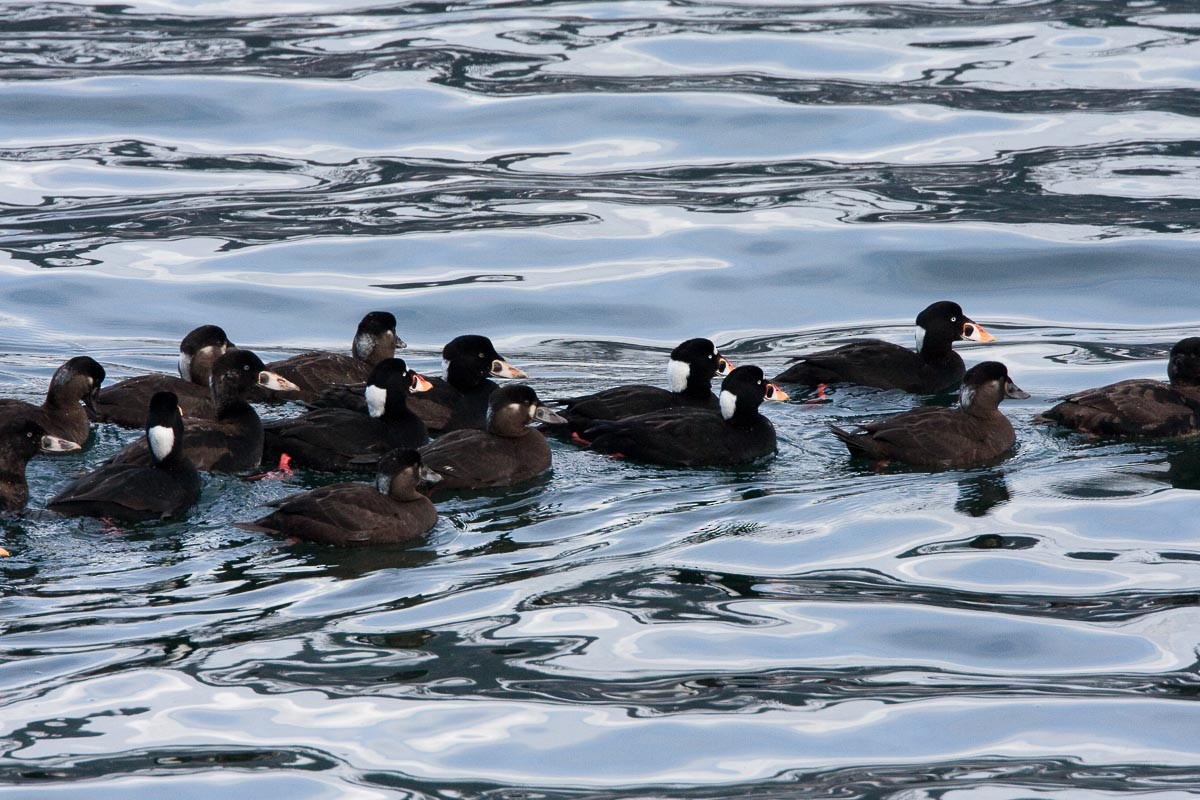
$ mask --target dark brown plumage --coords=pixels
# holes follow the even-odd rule
[[[919,466],[952,468],[985,463],[995,460],[1010,450],[1015,442],[1015,433],[1010,422],[997,408],[1004,398],[1024,399],[1030,396],[1012,382],[1003,363],[991,361],[974,366],[964,376],[959,405],[955,408],[922,407],[882,420],[859,426],[859,432],[850,432],[831,425],[831,430],[848,448],[851,454],[879,461],[898,461]]]
[[[180,343],[179,377],[163,374],[152,374],[133,377],[101,389],[95,398],[93,416],[97,421],[110,422],[126,428],[140,428],[144,424],[148,405],[155,394],[169,391],[176,395],[185,415],[194,418],[213,418],[215,413],[209,384],[213,364],[222,355],[235,346],[228,339],[223,329],[214,325],[203,325],[189,332]]]
[[[239,528],[343,547],[379,546],[419,542],[436,521],[437,514],[432,502],[417,491],[418,481],[436,482],[438,476],[422,466],[421,457],[414,450],[394,450],[380,459],[378,476],[375,485],[359,483],[337,483],[273,502],[274,512],[251,523],[238,523]]]
[[[39,452],[53,453],[79,450],[80,446],[74,442],[48,434],[36,419],[21,416],[0,419],[0,511],[10,512],[23,510],[29,500],[25,472],[28,461]]]
[[[1073,394],[1035,419],[1097,435],[1129,437],[1176,437],[1200,434],[1200,337],[1189,337],[1180,341],[1172,348],[1168,365],[1169,383],[1152,380],[1128,380]]]
[[[44,402],[39,406],[15,399],[0,399],[0,419],[6,420],[19,418],[34,419],[48,433],[75,443],[81,447],[86,444],[90,434],[90,421],[86,408],[81,403],[91,405],[105,377],[105,371],[99,363],[87,356],[79,356],[69,360],[57,369],[51,379]]]

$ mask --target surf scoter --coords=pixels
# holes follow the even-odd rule
[[[1049,422],[1092,434],[1110,436],[1173,437],[1200,434],[1200,337],[1188,337],[1176,343],[1171,351],[1167,369],[1169,383],[1153,380],[1128,380],[1074,394],[1036,418],[1040,421]]]
[[[437,488],[452,490],[510,485],[539,475],[551,467],[551,450],[543,433],[528,426],[535,421],[562,423],[564,419],[541,403],[533,389],[525,384],[510,384],[498,388],[491,394],[485,430],[461,429],[445,434],[420,450],[423,463],[443,477]]]
[[[266,394],[260,390],[251,399],[271,402],[287,400],[314,401],[322,391],[332,387],[350,384],[361,388],[374,366],[385,359],[394,357],[396,350],[407,346],[396,334],[397,320],[391,312],[374,311],[366,314],[360,321],[351,344],[351,355],[322,351],[307,352],[285,359],[268,363],[266,369],[294,383],[299,388],[295,391]]]
[[[751,364],[733,369],[722,381],[718,415],[702,408],[673,408],[618,420],[597,422],[582,433],[582,441],[594,450],[654,464],[688,467],[737,464],[754,460],[773,453],[776,448],[776,433],[770,421],[758,412],[763,400],[784,401],[789,396],[772,383],[767,383],[761,369]]]
[[[109,462],[70,483],[47,503],[47,508],[66,515],[101,517],[130,522],[177,516],[196,503],[201,491],[201,477],[184,452],[184,423],[177,396],[170,392],[158,392],[151,398],[145,421],[146,440],[151,456],[151,464],[117,463]]]
[[[957,407],[921,407],[890,418],[859,426],[860,432],[850,432],[835,426],[830,426],[833,432],[848,448],[851,454],[879,461],[899,461],[918,466],[937,467],[964,467],[995,460],[1011,449],[1015,442],[1015,434],[1011,423],[997,408],[1004,398],[1025,399],[1030,396],[1013,383],[1004,364],[989,360],[974,366],[964,376]]]
[[[941,300],[930,305],[917,316],[917,351],[876,339],[865,339],[835,348],[796,357],[796,363],[775,377],[774,381],[812,386],[835,383],[847,383],[884,389],[896,389],[919,394],[933,394],[953,389],[959,385],[965,372],[964,360],[952,349],[952,343],[959,340],[986,342],[994,341],[994,337],[966,315],[958,304]]]
[[[422,464],[421,456],[415,450],[395,450],[385,454],[379,463],[375,484],[353,483],[337,483],[268,503],[275,511],[251,523],[239,523],[235,527],[314,542],[346,547],[399,544],[419,541],[436,522],[437,512],[431,501],[416,490],[419,482],[436,483],[440,476]]]
[[[267,370],[261,359],[251,351],[234,349],[221,356],[212,367],[212,396],[216,410],[215,419],[186,418],[183,440],[184,450],[195,467],[202,471],[238,472],[257,467],[262,457],[263,441],[262,422],[247,400],[247,394],[255,385],[274,390],[294,390],[294,384]],[[149,465],[153,460],[146,440],[142,439],[126,447],[114,457],[113,462]]]
[[[91,406],[106,374],[104,368],[89,356],[79,356],[70,359],[57,369],[51,378],[44,402],[40,406],[14,399],[0,399],[0,420],[27,418],[36,420],[49,434],[75,443],[81,447],[86,444],[90,433],[90,422],[86,406]]]
[[[567,428],[547,426],[546,431],[556,433],[581,432],[598,421],[619,419],[676,407],[704,408],[715,412],[720,407],[711,387],[712,380],[716,375],[726,376],[733,368],[709,339],[695,338],[683,342],[671,352],[667,370],[670,389],[638,384],[620,386],[587,395],[560,400],[565,407],[558,412],[567,420]]]
[[[371,372],[365,391],[367,413],[338,408],[317,409],[295,418],[270,421],[264,425],[264,464],[276,464],[283,453],[291,457],[291,465],[320,470],[374,469],[383,454],[397,448],[412,449],[429,442],[427,427],[406,405],[410,392],[425,392],[432,386],[422,375],[409,370],[403,359],[389,358],[378,363]]]
[[[0,419],[0,511],[20,511],[28,502],[28,489],[25,474],[27,462],[39,452],[56,453],[80,450],[80,445],[67,439],[48,434],[39,422],[31,417],[15,416]]]
[[[126,428],[138,428],[144,424],[148,405],[155,394],[165,391],[174,392],[185,416],[212,419],[215,413],[209,384],[213,365],[217,359],[235,346],[228,338],[224,330],[216,325],[203,325],[189,332],[180,343],[178,364],[179,378],[164,374],[152,374],[132,377],[100,390],[94,401],[94,418],[98,421],[110,422]]]

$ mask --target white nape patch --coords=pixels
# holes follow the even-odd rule
[[[691,365],[685,362],[670,358],[668,366],[668,375],[670,390],[677,393],[682,392],[686,388],[691,369]]]
[[[364,360],[371,354],[375,344],[374,336],[364,333],[357,336],[354,341],[353,348],[354,357]]]
[[[961,408],[966,409],[972,405],[976,395],[976,390],[973,388],[965,385],[961,387],[959,394],[959,404]]]
[[[191,355],[181,352],[179,356],[178,365],[178,369],[180,378],[186,381],[191,381],[190,366],[192,359]]]
[[[448,370],[450,362],[446,359],[442,359],[442,365],[443,377],[447,380],[449,380]]]
[[[726,420],[730,420],[736,411],[737,401],[737,396],[728,390],[722,390],[720,397],[720,406],[722,417]]]
[[[385,411],[387,395],[387,390],[383,388],[368,384],[365,389],[364,393],[369,415],[373,418],[381,417]]]
[[[153,426],[147,429],[147,437],[151,451],[156,461],[161,461],[168,457],[174,447],[175,435],[173,428],[164,426]]]
[[[915,332],[916,349],[919,353],[923,348],[923,343],[926,335],[926,331],[922,326],[918,326]]]

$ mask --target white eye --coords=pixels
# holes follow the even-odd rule
[[[484,359],[486,358],[485,354],[481,353],[480,352],[479,357],[480,359]]]
[[[33,436],[32,432],[27,432],[26,436],[28,437],[26,438],[32,438]]]
[[[951,322],[955,322],[957,321],[957,317],[956,316],[952,316],[950,319]]]
[[[249,366],[248,365],[244,365],[243,368],[244,371],[248,371],[249,370]]]

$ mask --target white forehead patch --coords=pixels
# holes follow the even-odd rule
[[[967,385],[963,385],[960,390],[959,395],[959,405],[963,408],[969,408],[975,399],[976,393],[975,389]]]
[[[915,334],[916,348],[919,353],[923,348],[923,343],[926,335],[926,331],[922,326],[917,326]]]
[[[377,418],[382,416],[386,406],[387,390],[383,388],[368,384],[364,391],[368,412],[371,417]]]
[[[161,461],[168,457],[174,447],[175,433],[172,428],[164,426],[153,426],[147,429],[147,436],[150,448],[156,461]]]
[[[737,396],[728,390],[722,390],[720,397],[720,406],[722,417],[727,420],[731,419],[736,410],[737,402]]]
[[[684,391],[687,385],[688,379],[690,375],[691,367],[688,363],[674,359],[669,359],[668,372],[669,385],[672,392],[678,393]]]

